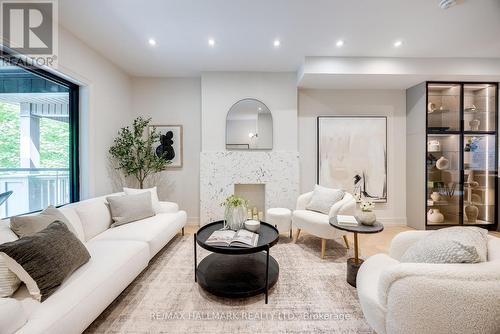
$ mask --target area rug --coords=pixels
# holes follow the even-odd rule
[[[216,297],[204,291],[194,282],[193,253],[193,235],[176,237],[152,260],[149,267],[92,323],[85,333],[202,333],[206,334],[233,333],[373,333],[365,321],[357,297],[356,289],[346,283],[346,258],[352,256],[351,251],[346,249],[343,244],[328,240],[327,255],[324,260],[320,259],[320,240],[311,236],[302,236],[295,245],[287,238],[282,238],[278,244],[271,248],[271,254],[280,265],[279,280],[270,292],[268,305],[264,304],[264,295],[243,299],[229,299]],[[198,247],[199,260],[210,253]]]

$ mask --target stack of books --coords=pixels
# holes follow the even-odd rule
[[[359,224],[355,217],[354,216],[346,215],[337,215],[337,221],[338,225],[345,226],[358,226]]]

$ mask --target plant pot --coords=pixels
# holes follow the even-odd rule
[[[430,209],[427,214],[427,218],[428,222],[433,223],[442,223],[444,220],[444,216],[440,211],[439,209]]]
[[[478,217],[479,209],[474,205],[467,205],[464,210],[467,218],[468,223],[476,223],[477,217]]]
[[[374,212],[368,211],[361,211],[361,213],[357,216],[357,220],[362,224],[364,225],[371,226],[376,222],[376,216]]]
[[[238,230],[243,228],[244,224],[247,219],[247,210],[245,206],[239,206],[237,207],[226,207],[225,214],[225,228],[232,230]]]

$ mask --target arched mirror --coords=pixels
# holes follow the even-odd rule
[[[239,101],[232,106],[227,114],[226,123],[226,149],[231,150],[271,150],[273,146],[273,125],[272,114],[265,104],[256,99],[248,98]]]

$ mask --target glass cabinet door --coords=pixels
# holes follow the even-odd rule
[[[469,132],[481,132],[496,131],[496,86],[489,84],[464,84],[464,131]]]
[[[462,201],[461,182],[460,142],[461,138],[459,134],[429,134],[427,145],[427,225],[456,225],[461,223],[461,209]]]
[[[495,224],[495,207],[497,172],[495,155],[496,147],[495,135],[465,135],[464,140],[464,224]]]
[[[427,111],[427,128],[428,132],[460,131],[461,95],[461,84],[428,84]]]

